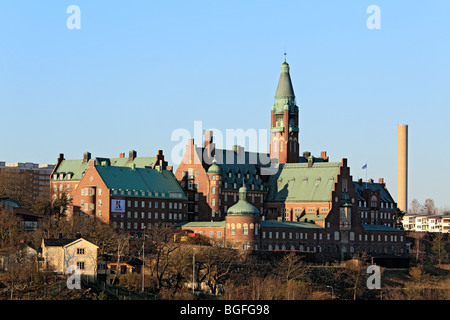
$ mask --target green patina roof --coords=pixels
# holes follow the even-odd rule
[[[208,169],[207,173],[209,173],[220,174],[221,172],[221,168],[217,165],[217,161],[214,159],[212,164]]]
[[[83,159],[77,159],[73,160],[63,160],[54,172],[58,174],[62,173],[66,174],[63,180],[67,181],[74,180],[81,180],[83,176],[84,171],[88,169],[88,161],[84,161]],[[152,167],[156,160],[156,157],[137,157],[133,160],[129,160],[129,158],[104,158],[98,157],[93,159],[98,166],[103,162],[107,162],[110,166],[130,166],[133,164],[139,168]],[[69,173],[72,174],[69,180],[67,174]]]
[[[160,171],[156,169],[132,167],[120,167],[104,165],[96,165],[96,169],[104,182],[109,189],[118,190],[143,191],[151,191],[152,193],[157,192],[160,194],[165,193],[165,197],[169,198],[171,193],[175,195],[176,193],[178,199],[186,199],[186,196],[171,171],[165,170]],[[138,192],[138,196],[142,196],[142,194]],[[148,196],[146,192],[144,196]]]
[[[229,216],[231,215],[236,216],[240,215],[239,216],[243,215],[245,216],[249,215],[254,216],[259,216],[259,210],[254,206],[247,201],[247,188],[242,186],[239,190],[239,201],[228,209],[226,214]]]
[[[291,228],[312,229],[325,229],[320,226],[315,224],[316,223],[299,222],[287,221],[284,222],[275,220],[262,220],[260,221],[262,229],[263,228]]]
[[[307,163],[291,163],[280,165],[281,169],[275,174],[270,177],[270,187],[267,199],[268,202],[326,202],[331,201],[331,193],[334,188],[341,164],[338,162],[324,162],[320,163],[315,163],[310,168]]]
[[[178,224],[174,225],[177,227],[194,228],[197,227],[225,227],[226,225],[226,221],[224,220],[222,221],[200,221],[186,222],[182,222]]]
[[[328,215],[326,214],[318,214],[320,215],[312,214],[305,214],[301,216],[300,220],[308,219],[305,221],[320,221],[325,219]]]
[[[286,61],[282,64],[281,68],[281,72],[276,92],[275,97],[275,98],[290,97],[295,97],[295,96],[290,76],[289,71],[289,65]]]

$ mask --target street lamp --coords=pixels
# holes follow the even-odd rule
[[[334,293],[334,288],[331,286],[327,285],[326,287],[331,288],[331,298],[333,301]]]

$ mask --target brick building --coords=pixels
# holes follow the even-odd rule
[[[299,153],[298,109],[289,73],[289,66],[285,61],[282,66],[274,104],[271,109],[271,140],[270,154],[245,152],[240,146],[230,150],[215,149],[211,131],[205,131],[203,147],[197,147],[191,139],[187,145],[185,154],[175,176],[188,196],[190,221],[178,224],[182,229],[201,234],[222,246],[256,250],[293,250],[313,252],[321,259],[337,259],[348,258],[354,253],[363,251],[373,255],[403,255],[406,249],[406,238],[404,232],[395,228],[397,208],[382,179],[376,185],[371,179],[368,183],[354,182],[345,158],[338,162],[331,162],[324,151],[317,159],[308,152]],[[262,174],[267,157],[278,166],[273,175]],[[247,212],[235,211],[240,208],[246,208]]]
[[[187,199],[183,191],[172,173],[172,167],[168,167],[161,150],[155,158],[136,158],[136,151],[130,151],[128,159],[122,153],[120,158],[99,158],[91,159],[87,152],[83,160],[64,160],[61,155],[52,177],[52,185],[55,197],[61,191],[67,191],[71,199],[71,205],[67,213],[70,216],[74,214],[85,214],[95,217],[119,230],[132,234],[139,234],[146,230],[174,224],[187,220]]]
[[[91,152],[85,152],[82,159],[65,159],[62,153],[59,156],[53,170],[49,176],[52,197],[54,199],[64,193],[69,199],[73,199],[75,192],[87,169],[91,156]],[[158,166],[164,169],[171,170],[173,168],[167,165],[167,161],[164,160],[164,155],[160,149],[156,157],[137,157],[137,152],[134,150],[130,150],[127,158],[124,153],[120,153],[119,158],[112,158],[96,157],[94,160],[99,164],[106,162],[110,165],[119,167],[134,166],[138,168],[150,168],[154,169]],[[70,216],[73,212],[73,207],[70,203],[66,213]]]

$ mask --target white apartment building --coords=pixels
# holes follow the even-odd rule
[[[427,232],[433,232],[450,233],[450,215],[433,215],[415,214],[409,213],[411,214],[405,214],[402,221],[404,229],[408,231]]]

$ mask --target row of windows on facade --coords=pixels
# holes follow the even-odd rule
[[[114,195],[122,195],[150,197],[159,197],[166,198],[166,192],[150,191],[135,191],[127,190],[125,193],[125,190],[113,190],[112,193]],[[90,195],[91,196],[95,195],[95,188],[84,188],[80,190],[82,196]],[[169,192],[169,198],[182,198],[183,194],[178,192]],[[64,185],[60,183],[59,187],[54,184],[53,186],[53,190],[56,191],[59,189],[59,191],[64,191]],[[102,195],[102,189],[98,187],[97,192],[98,196]],[[66,190],[69,191],[71,190],[71,184],[66,184]],[[78,185],[79,184],[75,185],[75,190]]]
[[[194,177],[194,172],[192,168],[189,168],[187,172],[186,171],[182,172],[182,177],[184,178],[186,175],[187,174],[189,179],[193,179]],[[240,179],[243,175],[241,177],[241,173],[239,170],[236,174],[238,179]],[[230,170],[227,174],[229,178],[232,178],[233,174]],[[246,179],[250,179],[250,173],[246,173],[245,176]],[[254,177],[257,181],[259,179],[259,175],[255,173]],[[199,172],[197,171],[195,171],[195,177],[197,177],[199,176]],[[212,179],[215,180],[215,176],[212,176]],[[219,180],[221,180],[221,176],[219,174]]]
[[[289,232],[282,232],[262,231],[262,239],[285,239],[294,240],[294,236],[296,240],[308,240],[308,233],[296,232],[297,233]],[[236,229],[242,229],[241,235],[248,235],[249,229],[247,224],[241,225],[230,224],[230,235],[236,235]],[[398,238],[403,243],[403,236],[391,235],[384,235],[384,242],[389,242],[389,238],[391,242],[397,242]],[[367,234],[363,235],[359,233],[358,238],[359,242],[360,241],[369,241],[369,235]],[[323,240],[323,233],[313,233],[313,240]],[[340,238],[340,232],[336,231],[334,234],[334,240],[338,241]],[[349,236],[350,241],[355,241],[355,233],[350,231]],[[250,229],[254,229],[254,235],[258,235],[258,223],[255,228],[251,227]],[[378,242],[382,242],[383,238],[379,233],[376,238]],[[214,231],[209,231],[209,237],[214,239]],[[222,232],[217,230],[217,238],[222,238]],[[331,234],[326,232],[326,240],[331,240]],[[370,237],[370,241],[375,241],[375,235],[371,234]],[[200,231],[199,234],[202,235],[204,231]]]
[[[141,201],[141,206],[139,206],[139,202],[138,201],[134,201],[134,206],[132,206],[132,201],[128,200],[126,205],[130,208],[146,208],[148,204],[148,208],[152,208],[152,203],[150,200],[147,205],[145,201]],[[169,202],[168,205],[168,209],[182,210],[182,203],[173,202]],[[84,206],[85,210],[89,210],[87,209],[93,210],[94,208],[94,204],[90,203],[86,203],[83,199],[79,201],[81,205]],[[102,206],[103,203],[101,198],[100,200],[97,200],[97,206]],[[159,202],[154,202],[153,207],[154,205],[154,209],[158,209],[159,205]],[[165,209],[165,202],[161,202],[161,209]]]
[[[370,218],[373,219],[379,219],[377,218],[384,219],[389,219],[387,220],[394,219],[395,217],[395,215],[390,213],[391,212],[379,212],[379,216],[378,213],[378,211],[372,211],[370,215]],[[361,218],[369,218],[369,212],[365,211],[361,211]]]
[[[182,220],[183,218],[183,214],[181,213],[168,213],[167,216],[164,212],[162,213],[154,212],[153,214],[150,212],[142,212],[141,211],[140,216],[138,212],[131,213],[133,212],[128,211],[126,217],[129,219],[133,218],[136,219],[153,219],[157,220],[158,219],[163,220],[167,218],[169,220]],[[115,218],[121,218],[125,216],[122,214],[113,214],[114,219]]]
[[[126,229],[129,230],[142,230],[146,229],[149,230],[153,229],[157,229],[161,226],[162,227],[171,226],[175,224],[170,222],[160,223],[152,223],[148,222],[147,225],[143,222],[139,223],[135,222],[134,223],[128,222],[126,224]],[[112,224],[113,228],[117,229],[118,227],[121,229],[125,229],[125,222],[115,222],[115,220]]]
[[[390,202],[380,202],[380,204],[381,208],[390,209],[394,209],[394,203]],[[359,207],[367,208],[367,201],[363,201],[359,200],[358,203]],[[378,207],[378,204],[376,198],[375,201],[371,201],[371,207]]]
[[[287,250],[288,247],[285,245],[274,245],[268,244],[270,245],[263,245],[263,250],[275,251],[282,250]],[[331,247],[327,246],[324,250],[328,253],[338,253],[338,247]],[[315,253],[319,252],[320,253],[325,252],[321,246],[312,246],[312,251]],[[298,248],[299,251],[304,251],[311,252],[311,247],[309,246],[299,245]],[[396,248],[392,245],[390,245],[390,251],[393,252],[402,253],[405,251],[402,249]],[[380,248],[373,250],[376,251],[387,253],[389,252],[389,247],[383,247],[385,248]],[[355,253],[355,249],[352,245],[348,248],[351,254]],[[289,250],[297,250],[297,247],[294,245],[290,245]],[[243,249],[245,250],[250,248],[250,246],[244,244]],[[346,248],[345,247],[341,248],[343,253],[346,253]],[[259,245],[255,244],[255,250],[258,250],[258,246]]]
[[[194,190],[198,189],[199,185],[199,182],[197,181],[193,183],[189,181],[187,185],[189,191],[190,190]],[[241,184],[233,183],[232,186],[233,187],[229,186],[228,182],[224,182],[223,187],[226,189],[232,188],[233,189],[237,189],[241,187],[243,185]],[[251,184],[250,187],[251,190],[257,190],[258,188],[255,184]],[[264,186],[262,185],[263,184],[259,185],[259,191],[263,191],[264,190]],[[181,187],[183,187],[183,189],[186,185],[184,181],[181,182]],[[219,190],[219,193],[221,193],[221,190]]]

